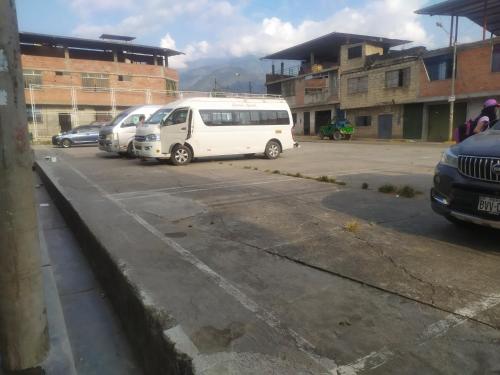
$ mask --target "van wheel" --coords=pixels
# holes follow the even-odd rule
[[[133,142],[130,142],[127,148],[127,150],[126,154],[128,158],[135,158],[134,151]]]
[[[61,146],[64,148],[68,148],[72,146],[72,142],[68,139],[63,139],[61,143]]]
[[[185,165],[191,162],[191,161],[193,157],[191,150],[187,147],[182,145],[176,145],[172,151],[171,156],[171,162],[175,165]]]
[[[269,159],[274,159],[278,158],[281,152],[281,148],[279,144],[275,141],[269,141],[266,146],[265,151],[265,156]]]

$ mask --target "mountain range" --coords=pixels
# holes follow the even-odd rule
[[[197,60],[189,63],[189,67],[184,69],[179,69],[180,79],[180,90],[187,91],[210,91],[214,90],[237,92],[266,93],[265,80],[266,72],[270,71],[269,62],[261,61],[255,56],[247,56],[238,58],[214,58]]]

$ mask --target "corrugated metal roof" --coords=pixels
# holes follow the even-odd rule
[[[149,55],[166,56],[172,56],[184,54],[181,52],[170,49],[158,47],[154,47],[145,45],[120,42],[115,42],[107,40],[101,40],[72,37],[51,35],[27,32],[19,32],[20,43],[31,44],[37,44],[78,48],[102,50],[112,50],[125,51],[129,53],[133,53]]]
[[[316,58],[338,58],[340,46],[344,44],[354,44],[364,42],[369,42],[376,43],[388,48],[409,43],[407,40],[392,39],[373,36],[341,33],[334,32],[309,41],[263,57],[262,59],[300,60],[308,60],[310,57],[310,53],[313,52]]]
[[[459,16],[466,17],[475,23],[483,27],[486,14],[486,29],[496,35],[500,35],[500,0],[449,0],[417,10],[415,13],[424,15]]]

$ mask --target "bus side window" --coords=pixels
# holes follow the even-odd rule
[[[174,111],[171,115],[169,115],[165,122],[165,126],[180,124],[185,123],[187,119],[188,109],[179,109]]]

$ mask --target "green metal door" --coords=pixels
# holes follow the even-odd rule
[[[443,104],[441,105],[433,105],[429,106],[429,127],[428,140],[440,142],[448,140],[449,108],[449,104]],[[455,103],[454,118],[454,129],[466,122],[467,104],[465,103]]]
[[[404,105],[403,126],[403,138],[408,139],[421,139],[422,135],[423,108],[423,104],[419,103],[420,104],[410,104]]]

